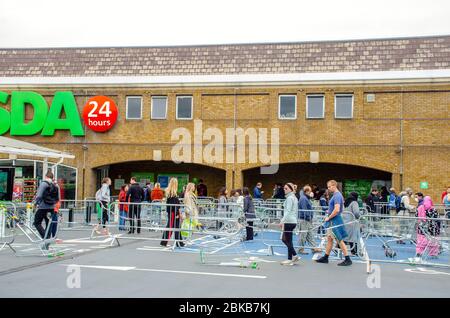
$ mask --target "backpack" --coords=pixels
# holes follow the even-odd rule
[[[397,199],[397,196],[393,194],[390,194],[389,197],[389,208],[396,209],[397,207],[397,202],[396,204]]]
[[[400,211],[401,205],[401,199],[403,199],[399,196],[396,196],[395,201],[395,207],[398,213],[399,209]]]
[[[396,208],[397,212],[406,210],[406,208],[402,199],[404,196],[399,196],[397,197],[399,202],[398,203],[398,207]],[[397,205],[397,200],[396,203]]]
[[[52,183],[51,183],[47,181],[43,181],[45,182],[49,185],[44,192],[43,197],[43,202],[48,205],[53,205],[57,203],[58,201],[59,194],[58,191],[58,187]]]
[[[146,187],[143,189],[144,193],[144,200],[142,201],[151,201],[149,188],[147,187]]]
[[[441,222],[437,220],[426,220],[426,224],[418,225],[418,233],[424,235],[439,236],[440,232]],[[432,219],[436,219],[440,217],[437,211],[433,208],[426,211],[426,218]],[[418,217],[418,212],[416,212],[416,217]]]

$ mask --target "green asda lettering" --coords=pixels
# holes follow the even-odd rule
[[[56,130],[69,130],[72,136],[84,136],[84,133],[75,99],[72,92],[56,92],[50,108],[43,96],[35,92],[21,91],[15,91],[11,93],[11,108],[10,112],[4,108],[0,107],[0,135],[5,134],[9,130],[11,136],[28,136],[40,133],[44,136],[53,136]],[[33,107],[34,115],[32,119],[26,122],[25,119],[25,110],[27,104]],[[8,93],[0,92],[0,104],[6,104],[9,97]],[[62,119],[62,113],[66,115]]]

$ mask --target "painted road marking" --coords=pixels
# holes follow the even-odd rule
[[[103,240],[100,241],[94,240],[89,237],[90,238],[83,238],[77,239],[65,240],[64,243],[89,243],[87,244],[97,243],[101,244],[102,243],[106,243],[110,242],[115,238],[107,238]]]
[[[414,273],[424,274],[431,275],[450,275],[450,273],[437,271],[420,267],[413,269],[404,269],[404,271]]]
[[[171,247],[165,247],[149,246],[146,246],[142,247],[136,248],[136,250],[147,251],[158,251],[169,252],[173,251],[173,248]],[[177,252],[194,252],[198,253],[200,250],[198,249],[186,247],[185,247],[181,249],[176,249]]]
[[[62,264],[62,266],[71,267],[89,268],[96,269],[114,270],[121,271],[128,271],[134,269],[136,269],[136,267],[126,266],[103,266],[89,265],[85,265],[69,264],[71,265]]]
[[[80,250],[75,250],[74,253],[79,253],[88,252],[92,250],[90,249],[78,249]]]
[[[69,265],[65,264],[61,264],[62,266],[71,267],[75,267],[97,269],[109,270],[124,271],[140,271],[151,272],[170,273],[179,274],[198,275],[211,276],[234,277],[245,278],[262,279],[266,279],[268,276],[251,275],[233,274],[222,273],[206,272],[184,271],[171,270],[153,269],[138,268],[130,266],[107,266],[83,265],[71,264]]]

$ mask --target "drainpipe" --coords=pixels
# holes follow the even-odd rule
[[[86,143],[86,134],[87,130],[85,125],[84,138],[84,142],[82,146],[83,153],[83,157],[82,176],[82,194],[81,198],[83,199],[87,196],[85,195],[86,189],[85,185],[86,177],[86,153],[88,149],[88,147]],[[86,104],[88,99],[87,94],[87,90],[84,90],[85,100],[85,104]]]
[[[400,112],[401,110],[400,119],[400,169],[399,173],[400,191],[402,191],[403,187],[403,176],[404,170],[403,151],[404,142],[403,131],[403,119],[404,121],[403,115],[404,117],[403,110],[403,85],[401,88],[401,95]]]
[[[232,181],[232,187],[235,188],[236,188],[235,182],[236,166],[236,159],[235,161],[236,155],[236,140],[234,137],[234,144],[232,145],[233,149],[233,162]],[[236,132],[237,110],[237,88],[234,88],[234,104],[233,123],[234,133]]]

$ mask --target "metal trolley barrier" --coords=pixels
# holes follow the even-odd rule
[[[58,256],[62,256],[64,252],[62,248],[58,247],[56,243],[57,227],[55,227],[58,221],[53,219],[47,215],[48,222],[47,222],[43,239],[33,227],[33,208],[31,204],[18,204],[10,202],[1,202],[0,207],[1,240],[0,243],[2,250],[6,245],[14,252],[16,256],[46,256],[51,257]],[[29,246],[20,250],[13,247],[12,244],[21,244]],[[20,235],[21,241],[17,242]]]
[[[258,237],[254,241],[262,243],[263,248],[260,252],[266,255],[284,255],[286,252],[286,247],[282,242],[282,230],[280,226],[281,216],[282,209],[278,208],[265,207],[260,207],[256,209],[256,218],[254,222],[254,232],[258,233]],[[307,224],[302,224],[302,220],[299,221],[296,227],[293,231],[293,244],[295,249],[310,250],[313,255],[313,259],[317,259],[325,249],[327,241],[324,225],[324,220],[327,214],[319,207],[312,210],[306,210],[302,211],[312,213],[313,217],[312,221]],[[349,255],[362,261],[366,261],[366,254],[365,243],[361,234],[361,226],[359,221],[351,212],[343,211],[342,216],[344,221],[343,225],[349,235],[345,240]],[[341,259],[343,258],[342,250],[334,247],[330,256]],[[306,245],[304,242],[308,241],[311,245]]]
[[[17,213],[17,209],[15,204],[11,202],[6,202],[2,201],[0,204],[0,251],[4,249],[7,245],[14,253],[16,251],[12,246],[15,240],[15,224],[20,220],[16,217]]]
[[[168,204],[164,202],[143,202],[139,203],[123,202],[113,202],[109,208],[110,218],[108,223],[93,229],[92,236],[101,235],[114,235],[119,239],[159,241],[164,245],[171,243],[172,250],[178,245],[201,246],[210,246],[227,245],[223,242],[235,239],[241,235],[242,228],[240,224],[243,215],[241,206],[229,204],[221,206],[209,202],[198,204],[199,214],[195,221],[184,204]],[[109,231],[99,231],[103,226]],[[171,214],[167,211],[177,211]],[[120,223],[119,218],[125,222]],[[122,210],[128,210],[125,214]]]
[[[372,262],[393,263],[441,267],[450,267],[449,248],[449,229],[450,221],[447,217],[433,218],[421,218],[409,216],[397,216],[373,214],[366,214],[361,217],[362,236],[365,243],[367,254],[366,258],[369,269]]]
[[[98,224],[100,210],[102,206],[100,201],[93,199],[85,199],[83,200],[61,200],[60,203],[59,216],[60,214],[60,222],[61,230],[86,230],[91,229],[92,226]]]

